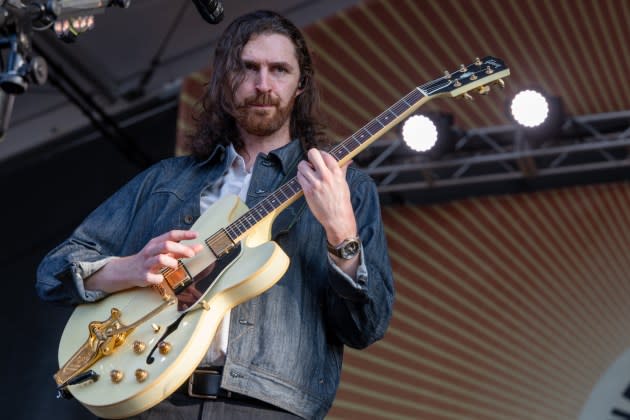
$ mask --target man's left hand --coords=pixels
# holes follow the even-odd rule
[[[351,202],[349,186],[346,180],[346,172],[351,161],[340,167],[336,159],[328,153],[315,149],[310,149],[307,155],[309,160],[300,162],[298,166],[297,179],[303,190],[308,205],[315,217],[324,227],[328,241],[333,245],[337,245],[346,239],[357,235],[357,225]]]

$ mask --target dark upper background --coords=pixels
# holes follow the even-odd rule
[[[0,144],[0,180],[3,245],[0,263],[11,298],[3,308],[5,326],[2,406],[10,418],[84,418],[86,412],[74,403],[54,400],[52,374],[56,368],[56,346],[69,310],[41,303],[34,294],[35,269],[45,252],[62,240],[94,207],[147,164],[174,154],[179,92],[184,77],[207,66],[217,37],[231,19],[253,9],[266,8],[280,11],[306,30],[318,66],[325,113],[331,122],[331,133],[344,138],[416,86],[440,76],[442,71],[472,61],[475,56],[490,54],[503,58],[512,70],[506,89],[470,103],[463,101],[434,101],[426,109],[451,112],[457,126],[464,130],[510,125],[503,108],[508,97],[523,87],[536,86],[562,98],[567,114],[577,116],[625,115],[630,105],[630,90],[625,87],[625,70],[630,67],[630,29],[624,23],[630,21],[630,6],[624,1],[523,0],[373,1],[305,0],[225,1],[225,20],[214,26],[203,21],[190,1],[154,0],[132,0],[130,9],[111,8],[96,16],[96,28],[71,44],[63,44],[47,32],[34,35],[35,48],[50,62],[50,80],[42,86],[30,86],[26,93],[17,97],[8,133]],[[458,198],[481,193],[517,192],[577,183],[627,179],[626,161],[613,170],[584,171],[558,177],[512,180],[487,186],[456,186],[438,191],[411,191],[427,201]],[[384,194],[384,202],[398,201]]]

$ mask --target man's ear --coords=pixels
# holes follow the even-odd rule
[[[297,96],[302,93],[306,84],[306,80],[305,77],[301,77],[298,83],[296,94],[296,96]]]

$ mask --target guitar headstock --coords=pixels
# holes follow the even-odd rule
[[[462,64],[459,69],[452,72],[446,71],[442,77],[424,85],[419,87],[427,96],[444,96],[457,97],[461,95],[470,99],[471,97],[468,92],[475,90],[480,94],[487,94],[490,89],[489,85],[494,83],[502,87],[505,86],[502,78],[507,77],[510,73],[509,69],[502,60],[496,58],[491,56],[488,56],[481,59],[477,57],[474,62],[466,66]]]

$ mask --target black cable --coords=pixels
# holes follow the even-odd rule
[[[150,67],[145,71],[136,87],[127,92],[125,96],[131,99],[139,97],[144,93],[144,89],[154,74],[156,69],[161,62],[161,57],[168,43],[172,37],[190,3],[188,2],[184,2],[177,15],[173,21],[167,33],[150,62]]]
[[[37,43],[33,42],[33,49],[45,60],[49,67],[54,72],[49,72],[49,81],[56,87],[74,104],[78,107],[96,129],[104,135],[105,139],[109,140],[130,162],[142,169],[146,168],[154,162],[137,146],[136,142],[123,131],[118,125],[74,80],[68,76],[61,66],[54,61]]]

